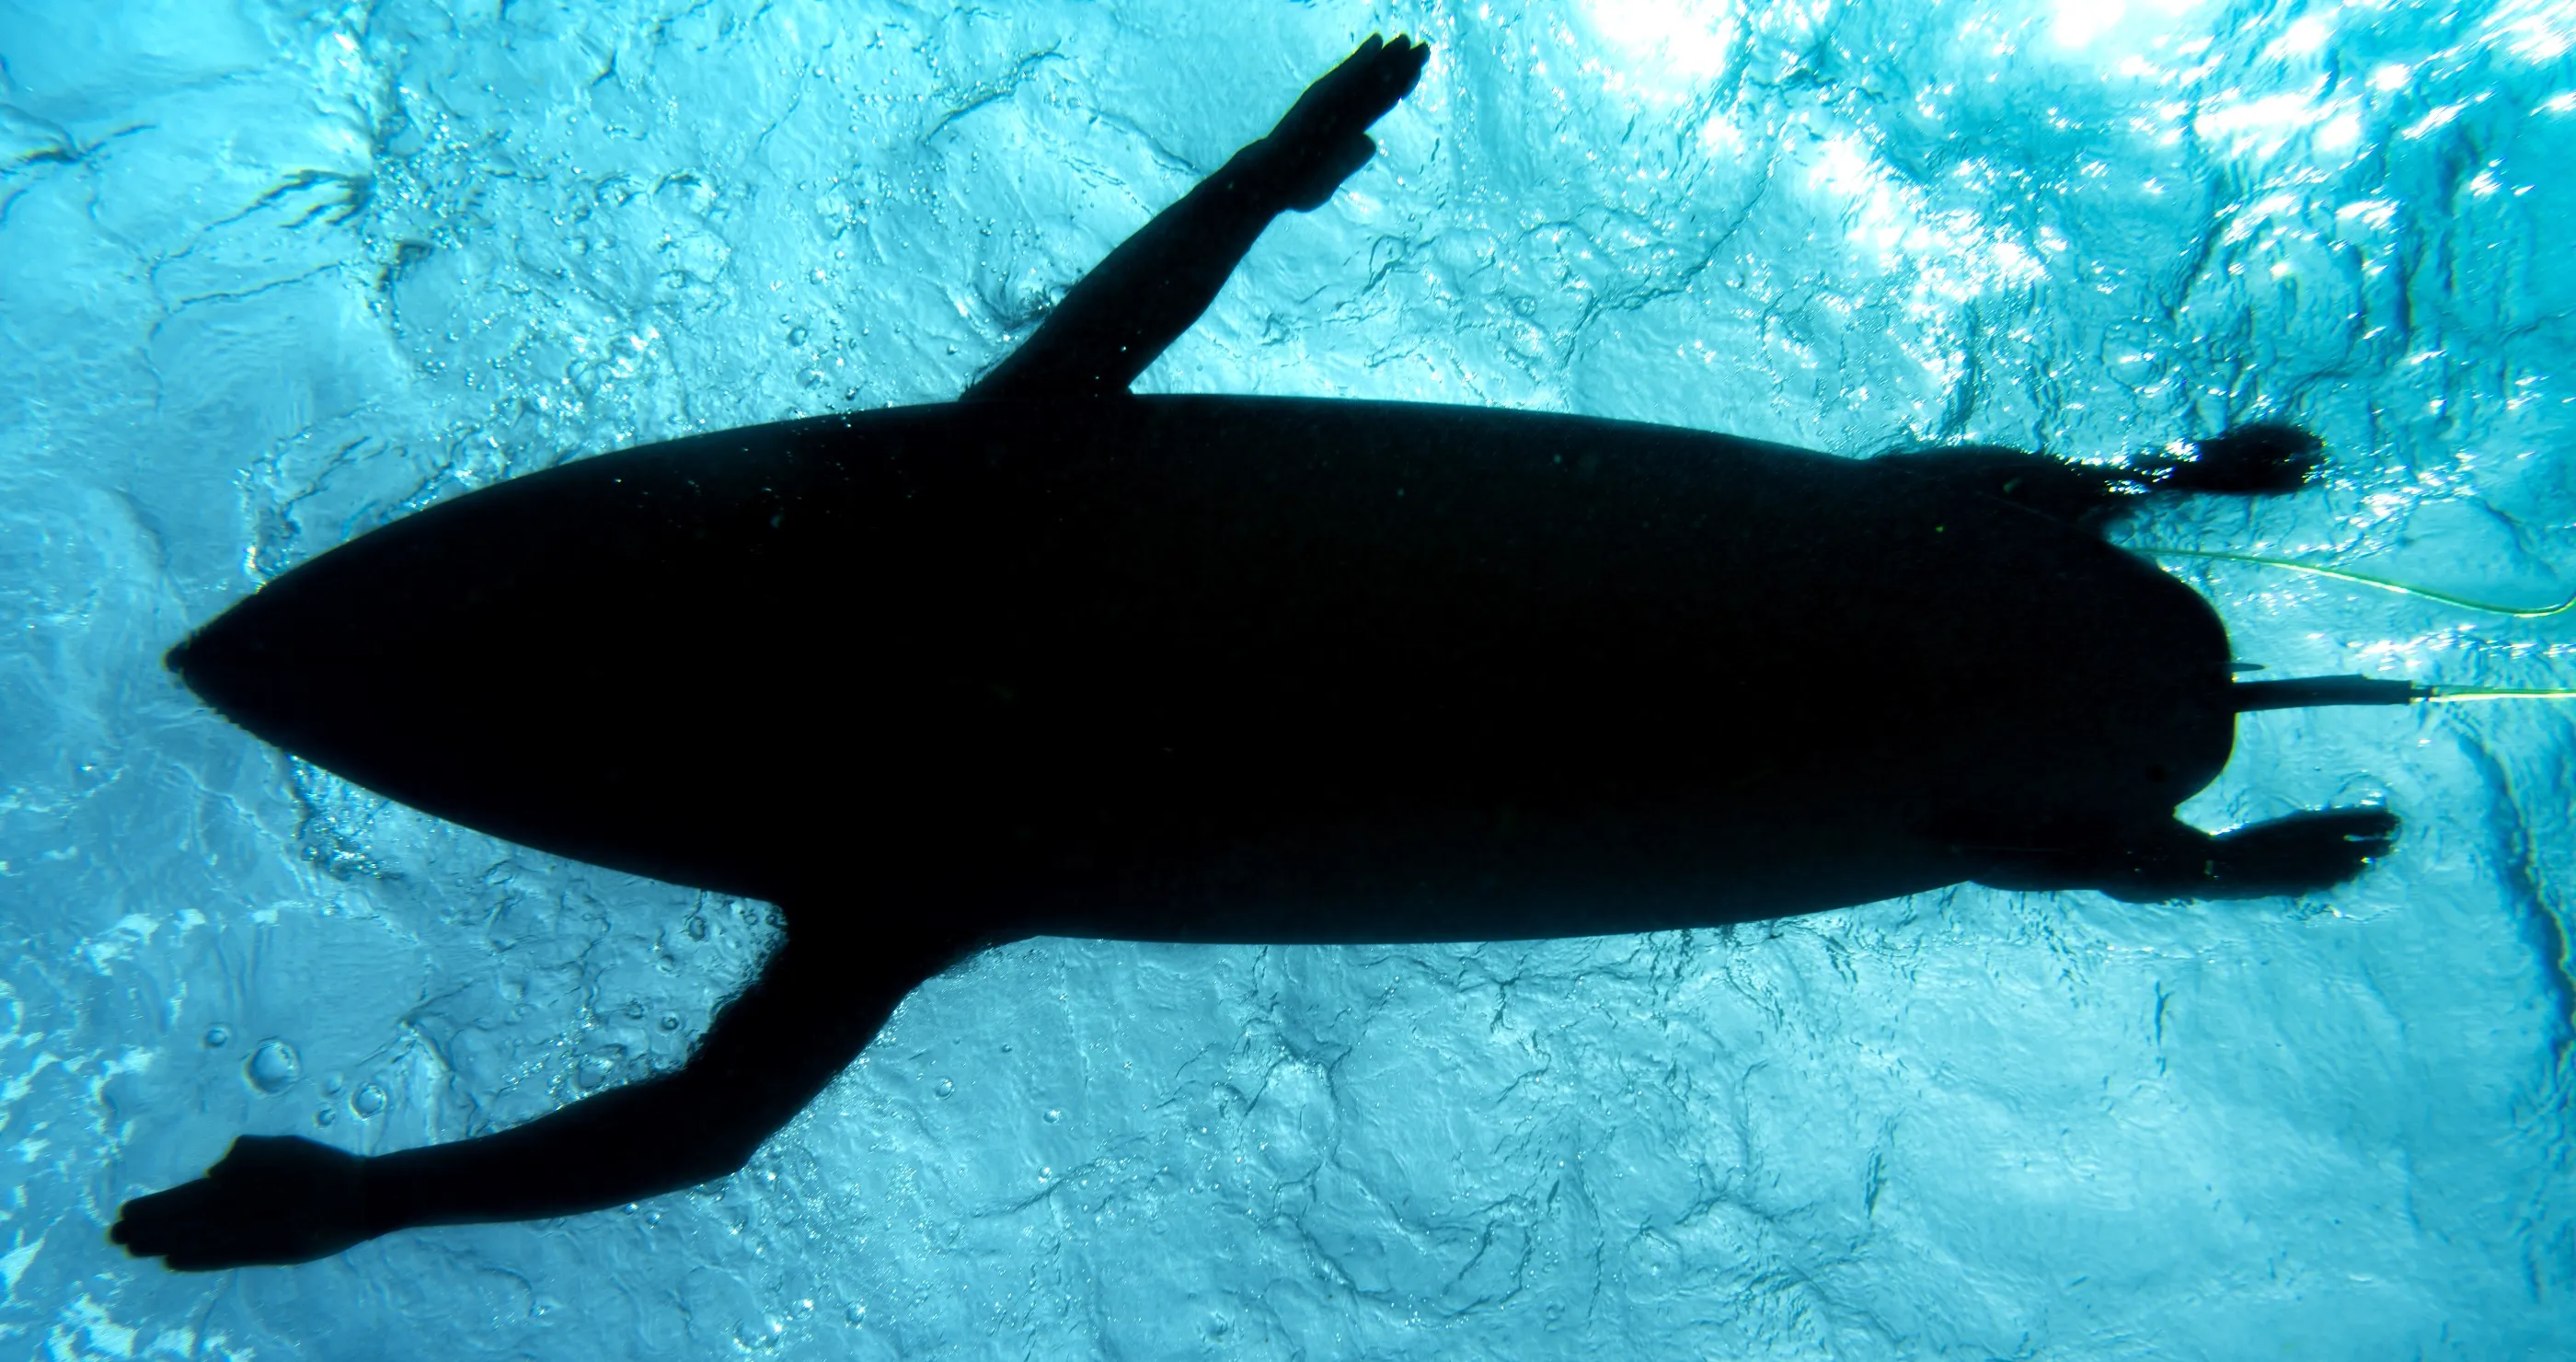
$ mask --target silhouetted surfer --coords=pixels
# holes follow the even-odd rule
[[[1373,152],[1364,130],[1415,85],[1427,49],[1372,38],[1257,140],[1109,256],[965,401],[726,432],[580,461],[458,498],[364,536],[281,576],[171,652],[171,667],[246,730],[397,800],[542,850],[782,905],[784,942],[682,1066],[495,1135],[365,1159],[296,1138],[244,1137],[204,1180],[128,1203],[113,1237],[182,1270],[306,1260],[404,1226],[538,1218],[609,1207],[729,1174],[852,1059],[911,987],[979,946],[1043,933],[1222,943],[1465,940],[1645,931],[1811,912],[1962,883],[2097,889],[2129,899],[2293,893],[2341,882],[2386,846],[2395,820],[2376,808],[2317,812],[2212,837],[2172,816],[2226,762],[2239,709],[2335,698],[2233,685],[2226,636],[2205,602],[2093,531],[2125,499],[2148,493],[2289,491],[2316,465],[2315,441],[2278,426],[2234,431],[2185,458],[2098,469],[1984,447],[1853,461],[1697,432],[1580,418],[1408,404],[1126,395],[1127,384],[1199,315],[1271,217],[1318,206]]]

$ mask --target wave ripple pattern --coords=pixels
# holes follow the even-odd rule
[[[440,497],[575,456],[708,428],[950,396],[1021,336],[1083,268],[1233,150],[1369,30],[1412,31],[1436,47],[1423,88],[1379,127],[1383,155],[1322,213],[1283,221],[1145,388],[1456,401],[1666,421],[1866,455],[1904,442],[1994,440],[2101,458],[2273,414],[2311,424],[2332,450],[2324,485],[2274,504],[2191,504],[2133,527],[2137,541],[2298,556],[2486,598],[2554,600],[2576,585],[2576,5],[2550,0],[2389,7],[2328,2],[1255,4],[1045,0],[988,8],[811,0],[0,2],[0,1297],[0,1352],[52,1358],[907,1357],[2541,1358],[2576,1354],[2569,1127],[2576,751],[2568,707],[2492,705],[2249,715],[2235,765],[2187,814],[2208,827],[2382,796],[2411,821],[2387,865],[2310,900],[2130,908],[2093,896],[1966,891],[1730,931],[1451,949],[1211,949],[1048,941],[1007,948],[921,990],[858,1066],[733,1180],[565,1222],[403,1233],[308,1267],[193,1278],[126,1262],[102,1237],[120,1199],[192,1176],[244,1130],[385,1150],[492,1129],[674,1061],[770,940],[768,911],[539,857],[423,818],[258,747],[173,686],[159,652],[281,567]],[[2475,685],[2576,685],[2576,623],[2502,620],[2356,586],[2207,561],[2183,566],[2274,675],[2353,672]],[[1746,662],[1797,686],[1802,661],[1748,643]],[[492,657],[489,686],[545,684]]]

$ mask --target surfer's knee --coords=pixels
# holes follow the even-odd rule
[[[673,1177],[684,1185],[700,1185],[731,1177],[749,1164],[773,1131],[756,1131],[726,1131],[723,1137],[687,1148],[674,1159]]]

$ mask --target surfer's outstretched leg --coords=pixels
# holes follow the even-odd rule
[[[2265,495],[2298,491],[2322,462],[2321,443],[2314,435],[2293,425],[2266,422],[2247,425],[2177,449],[2152,451],[2117,465],[2079,464],[2003,446],[1977,445],[1907,450],[1881,455],[1878,461],[1973,490],[2073,524],[2098,524],[2149,494]]]
[[[2221,834],[2206,834],[2177,820],[2095,848],[2020,852],[1973,878],[1992,887],[2041,890],[2090,888],[2129,902],[2151,902],[2178,899],[2239,899],[2294,895],[2325,889],[2350,880],[2391,847],[2399,819],[2382,807],[2316,810],[2249,825]]]
[[[241,1137],[203,1179],[126,1203],[109,1237],[136,1256],[161,1257],[174,1270],[203,1270],[309,1261],[391,1231],[416,1226],[536,1219],[602,1209],[730,1175],[855,1057],[912,987],[967,953],[966,943],[931,937],[907,939],[791,919],[785,938],[748,989],[721,1010],[687,1063],[675,1071],[614,1089],[498,1134],[369,1158],[296,1137]]]
[[[1250,144],[1116,249],[1072,288],[1028,341],[965,391],[968,401],[1085,398],[1118,395],[1203,313],[1269,221],[1283,211],[1313,211],[1375,153],[1365,130],[1413,89],[1428,58],[1428,47],[1401,36],[1388,43],[1373,35],[1353,55],[1308,88],[1270,134]]]

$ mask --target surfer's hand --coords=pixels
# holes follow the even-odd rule
[[[298,1263],[335,1254],[379,1232],[366,1226],[363,1158],[297,1137],[242,1136],[203,1179],[126,1202],[108,1236],[136,1257],[162,1257],[174,1271],[208,1271],[244,1266]]]
[[[1414,88],[1428,58],[1428,46],[1400,36],[1390,43],[1373,34],[1346,60],[1310,86],[1262,143],[1263,169],[1288,207],[1307,212],[1325,203],[1342,181],[1368,161],[1376,148],[1364,131]]]

